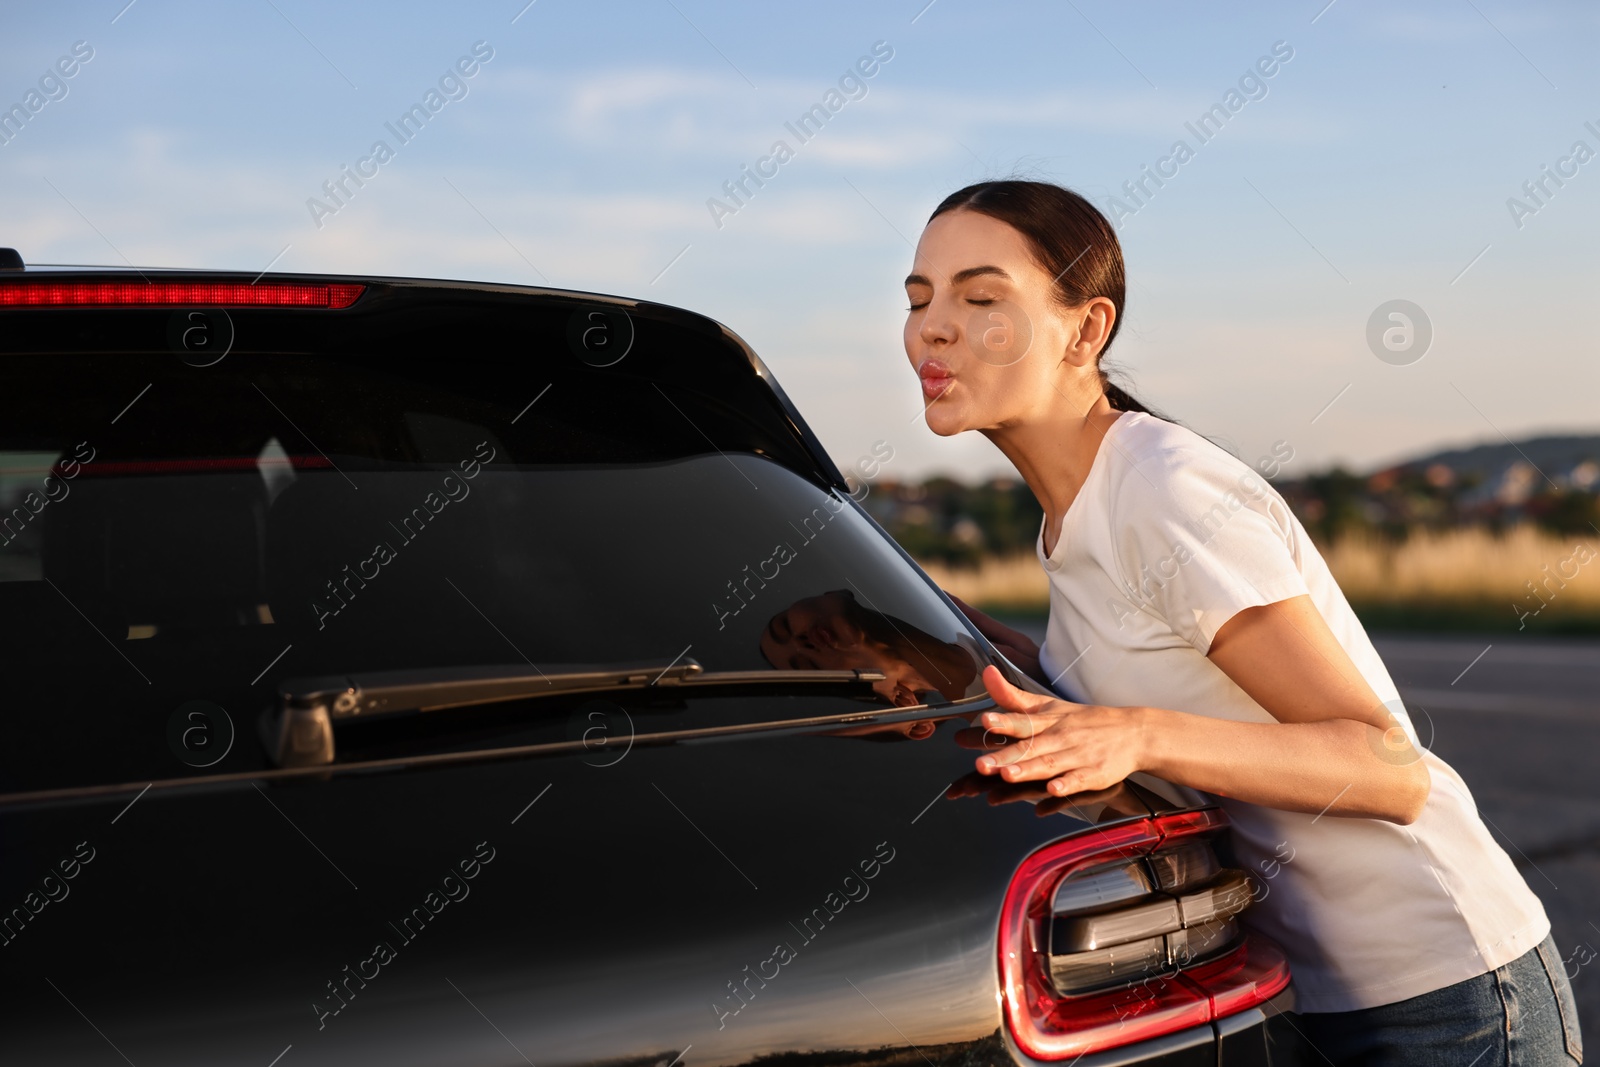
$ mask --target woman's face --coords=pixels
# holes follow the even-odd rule
[[[921,235],[906,286],[909,308],[903,336],[906,353],[921,382],[928,426],[945,437],[970,429],[997,429],[1031,420],[1070,392],[1075,368],[1061,365],[1077,335],[1082,313],[1070,314],[1057,305],[1052,278],[1034,261],[1026,237],[1008,224],[970,210],[954,209],[931,220]]]

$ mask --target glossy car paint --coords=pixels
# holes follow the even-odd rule
[[[1025,1062],[1002,1030],[995,951],[999,905],[1016,864],[1039,845],[1105,822],[1176,808],[1184,798],[1129,784],[1107,796],[1053,802],[1028,789],[996,785],[986,796],[946,799],[949,783],[971,773],[973,752],[956,744],[951,709],[904,714],[881,708],[856,722],[787,727],[766,703],[749,711],[759,730],[726,725],[694,738],[610,737],[606,746],[551,744],[514,756],[367,771],[352,766],[286,777],[257,768],[213,784],[181,784],[208,773],[176,763],[156,787],[134,782],[87,796],[0,800],[0,912],[26,911],[0,949],[0,1063],[513,1064],[996,1064]],[[1259,1013],[1079,1063],[1188,1063],[1253,1062],[1266,1054]],[[840,477],[779,392],[770,393],[790,436],[779,451],[802,473],[842,489]],[[940,724],[931,738],[840,733],[932,717]],[[464,300],[491,301],[514,290],[463,286]],[[402,316],[404,285],[380,294]],[[86,649],[81,670],[113,670]],[[243,715],[237,745],[257,744]],[[12,714],[50,715],[43,700]],[[773,385],[752,355],[747,371]],[[72,762],[71,744],[50,757]],[[693,328],[726,336],[701,319]]]

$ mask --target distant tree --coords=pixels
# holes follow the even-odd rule
[[[1347,533],[1370,528],[1366,480],[1341,468],[1336,468],[1325,473],[1310,475],[1302,480],[1301,485],[1305,500],[1317,502],[1320,506],[1303,510],[1301,517],[1311,533],[1321,541],[1331,544]]]
[[[1593,494],[1570,490],[1561,490],[1547,493],[1530,500],[1527,512],[1539,526],[1561,535],[1576,534],[1594,534],[1600,525],[1600,499]]]

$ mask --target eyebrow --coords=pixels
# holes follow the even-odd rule
[[[958,272],[951,277],[951,284],[959,284],[975,277],[990,275],[1007,280],[1013,280],[1007,271],[993,265],[984,265],[968,268]],[[923,275],[914,273],[906,277],[904,284],[908,286],[915,284],[925,285],[931,288],[933,284]]]

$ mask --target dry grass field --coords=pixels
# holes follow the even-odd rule
[[[977,568],[953,568],[938,562],[922,561],[921,565],[933,580],[948,592],[983,610],[1025,614],[1045,614],[1048,608],[1048,585],[1045,573],[1033,553],[987,558]]]
[[[1420,532],[1399,543],[1349,536],[1323,552],[1343,591],[1369,625],[1407,628],[1566,631],[1600,632],[1600,536],[1558,537],[1530,526],[1518,526],[1500,537],[1478,527],[1435,533]],[[1003,613],[1044,614],[1048,603],[1046,579],[1033,554],[988,560],[978,568],[952,568],[931,562],[923,566],[941,586],[972,604]]]

